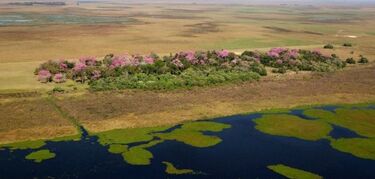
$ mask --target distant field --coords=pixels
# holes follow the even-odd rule
[[[237,51],[282,46],[297,46],[303,48],[320,48],[327,43],[332,43],[338,46],[345,42],[350,42],[354,44],[354,49],[338,49],[337,53],[356,57],[360,54],[364,54],[372,58],[375,57],[375,36],[373,30],[375,26],[375,21],[371,17],[375,17],[375,8],[355,8],[351,9],[335,7],[285,6],[196,5],[182,4],[137,4],[83,3],[79,6],[44,7],[40,6],[31,7],[15,6],[0,6],[0,91],[37,89],[44,88],[51,89],[52,86],[38,84],[32,75],[34,69],[40,62],[50,59],[69,59],[89,55],[101,57],[109,53],[121,54],[126,52],[143,54],[153,52],[164,54],[184,50],[220,49],[225,48]],[[347,36],[357,36],[351,39]],[[354,51],[353,56],[348,52]]]
[[[29,7],[25,8],[8,6],[0,7],[1,12],[0,23],[0,62],[11,62],[40,61],[48,59],[65,58],[74,58],[86,55],[92,55],[103,56],[108,53],[147,53],[152,52],[167,53],[181,50],[194,49],[213,49],[222,48],[237,49],[282,46],[298,46],[331,43],[340,43],[348,41],[360,45],[374,48],[373,44],[375,40],[372,29],[375,29],[375,22],[372,18],[375,14],[374,9],[347,9],[315,7],[273,6],[248,6],[198,5],[120,5],[85,3],[76,7]],[[355,39],[347,38],[350,35],[359,36]]]
[[[56,7],[30,6],[0,6],[0,129],[1,143],[33,139],[50,138],[58,136],[75,135],[77,131],[70,117],[74,118],[90,131],[101,131],[124,127],[139,127],[172,124],[187,120],[215,117],[265,109],[289,107],[308,104],[373,102],[375,98],[374,87],[374,65],[358,65],[333,74],[310,74],[283,75],[271,74],[259,83],[247,83],[230,86],[171,91],[136,91],[128,90],[116,92],[92,93],[82,89],[87,86],[70,81],[63,84],[40,84],[33,74],[35,69],[40,63],[50,59],[74,59],[87,55],[101,57],[109,53],[120,54],[126,53],[139,54],[155,52],[161,55],[186,50],[229,49],[239,53],[248,49],[264,51],[272,47],[280,46],[293,48],[318,49],[328,54],[335,53],[341,57],[357,57],[361,54],[366,55],[373,62],[375,58],[375,8],[357,8],[297,6],[242,6],[238,5],[138,4],[83,3],[79,6],[60,6]],[[57,86],[61,86],[75,92],[53,95],[53,100],[45,93]],[[323,44],[332,43],[336,48],[332,50],[322,50]],[[353,47],[342,47],[342,43],[352,43]]]

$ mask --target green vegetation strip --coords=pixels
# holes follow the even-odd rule
[[[75,118],[71,116],[66,112],[62,110],[60,106],[57,105],[53,96],[49,96],[47,99],[47,100],[61,115],[63,117],[71,122],[76,128],[80,136],[81,136],[83,131],[81,130],[81,126],[79,122]]]
[[[163,161],[162,163],[166,165],[166,169],[165,172],[169,174],[177,175],[186,174],[194,174],[194,171],[190,169],[177,169],[173,164],[169,162]]]
[[[375,140],[374,138],[370,139],[362,138],[352,138],[348,139],[342,139],[334,140],[331,142],[331,146],[337,150],[338,150],[342,152],[349,153],[357,157],[367,159],[375,160]]]
[[[202,122],[191,122],[183,124],[180,128],[175,129],[169,132],[162,132],[170,128],[170,126],[164,127],[137,128],[131,129],[119,129],[96,134],[101,145],[109,145],[108,151],[115,154],[121,154],[126,162],[133,165],[150,165],[153,154],[146,149],[161,143],[166,140],[175,140],[196,147],[208,147],[213,146],[221,142],[221,138],[214,136],[204,135],[203,132],[219,132],[229,127],[231,125],[213,122],[200,121]],[[147,142],[147,143],[129,147],[129,144],[139,143],[137,142]]]
[[[11,150],[18,150],[33,149],[37,149],[42,147],[46,144],[45,141],[41,140],[37,140],[35,141],[31,141],[19,142],[15,143],[7,144],[0,145],[0,148],[9,148]]]
[[[263,115],[263,117],[253,120],[256,124],[255,128],[260,131],[269,134],[289,137],[293,137],[301,139],[314,141],[325,138],[327,137],[332,128],[329,124],[320,121],[308,120],[303,119],[299,117],[293,115],[281,114],[271,114],[267,115]]]
[[[26,156],[25,158],[29,160],[35,160],[33,161],[39,163],[45,160],[47,160],[55,157],[56,155],[48,150],[38,150],[40,151],[33,152]]]
[[[176,129],[169,133],[161,133],[154,135],[162,139],[167,140],[175,140],[196,147],[208,147],[213,146],[221,142],[220,138],[215,136],[211,136],[205,135],[202,133],[203,131],[218,132],[222,131],[222,130],[230,127],[230,125],[220,123],[212,122],[194,122],[190,123],[187,123],[183,125],[180,129]]]
[[[334,112],[316,108],[303,107],[304,113],[307,116],[315,118],[317,120],[306,120],[294,115],[283,114],[283,110],[270,111],[266,111],[261,118],[253,120],[256,124],[255,128],[260,131],[269,134],[290,137],[294,137],[305,140],[315,141],[321,139],[328,139],[331,143],[330,145],[335,149],[339,151],[349,153],[357,157],[367,159],[375,160],[375,122],[374,118],[375,114],[375,110],[366,107],[373,104],[368,103],[366,104],[338,105],[338,108]],[[343,127],[353,131],[358,134],[368,138],[343,138],[335,139],[328,135],[332,129],[331,124]],[[277,114],[280,111],[282,114]]]
[[[282,164],[279,164],[275,165],[271,165],[266,167],[273,171],[290,179],[321,179],[324,178],[316,174],[310,172],[304,171],[300,169],[293,168]]]
[[[318,109],[312,109],[304,111],[304,114],[311,117],[318,118],[322,121],[329,123],[349,129],[353,131],[362,136],[373,138],[375,138],[375,122],[374,118],[375,114],[375,110],[367,109],[352,109],[348,107],[340,108],[335,111],[335,113],[329,111]]]
[[[163,126],[165,127],[159,127],[139,128],[119,129],[103,132],[95,134],[97,135],[99,139],[99,143],[103,145],[118,144],[127,144],[139,142],[144,142],[151,141],[154,137],[152,133],[166,130],[171,127],[167,126]]]

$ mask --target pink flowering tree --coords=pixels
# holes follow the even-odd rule
[[[38,80],[43,83],[46,83],[50,81],[52,76],[53,75],[49,72],[51,71],[45,70],[40,70],[38,73]]]
[[[61,83],[65,82],[66,78],[65,80],[65,75],[61,73],[58,73],[53,76],[53,81],[56,83]]]
[[[221,58],[225,58],[229,56],[230,52],[228,50],[222,49],[224,50],[221,50],[217,52],[217,56]]]

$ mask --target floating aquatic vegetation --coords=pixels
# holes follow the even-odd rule
[[[163,161],[162,163],[166,165],[166,169],[165,172],[169,174],[177,175],[186,174],[194,174],[194,171],[190,169],[177,169],[173,164],[169,162]]]
[[[181,128],[173,130],[172,132],[168,133],[163,133],[155,134],[155,136],[165,140],[175,140],[196,147],[208,147],[213,146],[221,142],[221,140],[219,137],[215,136],[204,135],[203,132],[218,132],[222,131],[222,130],[230,127],[230,125],[226,124],[219,123],[213,122],[190,122],[192,123],[187,123],[182,125]]]
[[[375,138],[370,139],[362,138],[354,138],[346,139],[342,138],[344,139],[332,140],[331,142],[331,146],[337,150],[342,151],[340,152],[350,153],[355,156],[360,158],[369,159],[375,160]]]
[[[151,141],[154,137],[151,133],[156,132],[163,131],[171,127],[151,127],[149,128],[138,128],[122,129],[118,129],[99,133],[95,134],[98,136],[99,143],[103,145],[118,144],[127,144],[139,142],[144,142]]]
[[[271,165],[266,167],[279,174],[291,179],[321,179],[324,178],[316,174],[299,169],[293,168],[282,164],[279,164],[275,165]]]
[[[306,140],[310,140],[315,141],[327,137],[332,129],[330,125],[324,122],[311,120],[306,120],[299,117],[293,115],[281,114],[271,114],[267,115],[264,115],[260,118],[253,120],[256,124],[255,128],[260,131],[269,134],[282,136],[293,137]]]
[[[120,154],[128,150],[128,146],[127,145],[115,144],[111,144],[113,145],[109,145],[109,149],[107,150],[111,153],[118,154]]]
[[[35,141],[27,141],[14,143],[8,144],[0,145],[0,148],[9,148],[11,150],[18,150],[33,149],[37,149],[42,147],[46,144],[45,141],[41,140],[37,140]]]
[[[375,138],[375,122],[374,118],[375,114],[375,110],[367,109],[354,109],[347,107],[345,108],[336,109],[334,113],[329,111],[318,109],[311,109],[304,111],[304,114],[311,117],[318,118],[323,121],[349,129],[353,131],[362,136]]]
[[[162,140],[155,140],[145,144],[144,144],[129,148],[129,149],[124,151],[122,154],[123,157],[125,161],[126,161],[130,164],[135,165],[147,165],[151,163],[151,159],[153,158],[153,154],[147,150],[146,149],[153,146],[163,142]]]
[[[306,120],[296,116],[284,114],[264,114],[263,117],[254,120],[256,124],[256,129],[265,133],[275,135],[294,137],[306,140],[311,140],[328,139],[331,143],[331,147],[339,151],[349,153],[357,157],[362,158],[375,160],[375,122],[374,118],[375,114],[375,110],[368,108],[370,104],[360,104],[356,105],[344,105],[331,111],[318,108],[304,109],[303,114],[316,120]],[[331,124],[339,126],[353,131],[357,134],[366,138],[343,138],[335,139],[328,135],[332,129]]]
[[[57,154],[53,153],[49,150],[38,150],[40,151],[33,152],[26,156],[25,158],[29,160],[33,160],[38,163],[42,162],[42,161],[50,159],[55,157],[56,155]]]
[[[97,134],[99,143],[103,145],[109,145],[108,151],[115,154],[121,154],[126,162],[133,165],[150,165],[153,154],[146,149],[161,143],[165,140],[175,140],[196,147],[208,147],[213,146],[221,142],[220,138],[216,136],[204,135],[203,132],[219,132],[229,127],[231,125],[214,122],[190,122],[182,125],[182,126],[171,131],[164,132],[171,127],[156,127],[146,128],[124,129],[120,129],[99,133]],[[128,146],[139,142],[148,142],[148,143],[136,145],[131,147]]]

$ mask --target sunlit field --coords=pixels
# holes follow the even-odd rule
[[[281,178],[374,178],[375,158],[375,0],[350,0],[346,2],[339,0],[270,0],[266,2],[258,0],[141,0],[42,0],[30,1],[0,0],[0,178]]]
[[[261,6],[239,5],[166,4],[139,4],[93,3],[87,2],[76,5],[50,7],[40,6],[0,6],[0,64],[0,90],[24,90],[44,88],[52,88],[47,85],[40,85],[31,74],[41,61],[52,59],[70,59],[88,55],[102,57],[109,53],[120,54],[147,54],[151,52],[163,54],[185,50],[196,50],[227,49],[241,52],[247,49],[267,49],[271,47],[294,47],[312,49],[322,48],[324,44],[331,43],[338,47],[330,51],[343,57],[352,56],[357,57],[360,53],[369,57],[374,57],[375,41],[375,21],[371,18],[375,16],[375,8],[355,7],[356,8],[294,5],[283,6],[279,5]],[[345,48],[341,45],[347,42],[352,43],[354,48]]]

